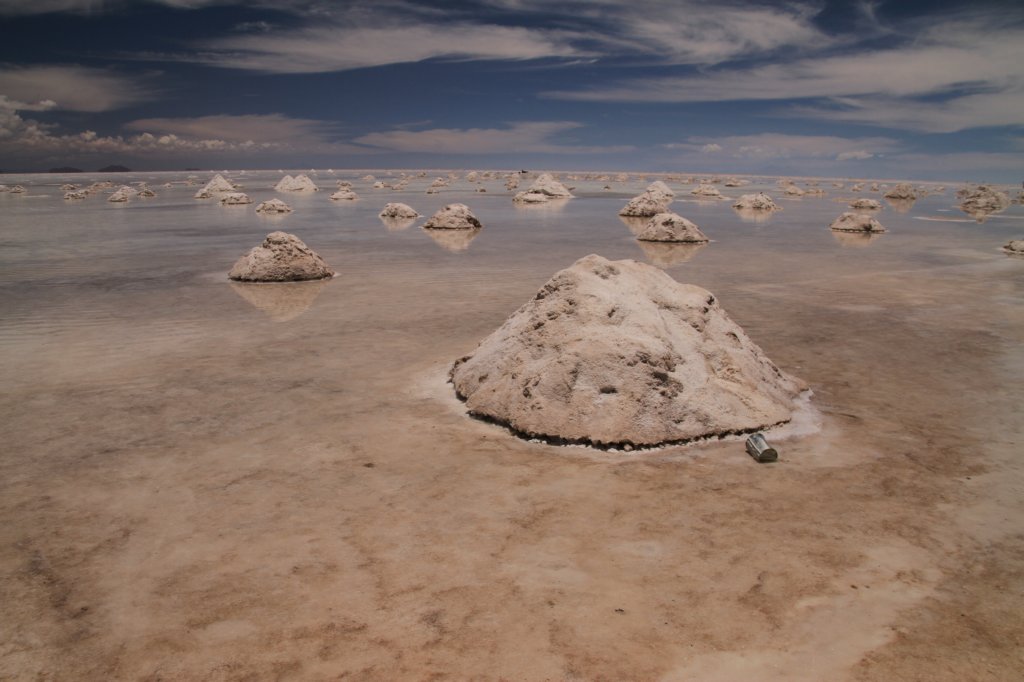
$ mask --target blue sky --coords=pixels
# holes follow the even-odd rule
[[[69,165],[90,169],[117,162],[137,169],[359,167],[533,168],[783,174],[1020,182],[1024,177],[1024,4],[969,2],[698,2],[694,0],[484,0],[443,3],[389,0],[367,2],[184,0],[0,0],[0,168],[23,170]]]

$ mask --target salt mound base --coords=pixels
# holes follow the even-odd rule
[[[314,280],[331,277],[334,273],[319,255],[313,251],[294,235],[276,230],[268,235],[260,246],[255,247],[237,261],[229,273],[229,278],[235,280],[264,282]]]
[[[292,212],[292,208],[282,200],[274,198],[260,203],[255,210],[258,213],[275,214],[288,213]]]
[[[476,229],[482,227],[481,223],[472,213],[466,205],[459,203],[454,203],[445,206],[434,214],[422,227],[428,229]]]
[[[652,217],[645,227],[636,237],[639,241],[660,242],[699,243],[705,243],[709,241],[697,225],[685,218],[674,213],[661,213]]]
[[[392,218],[403,219],[419,217],[420,214],[406,204],[396,202],[394,203],[387,203],[379,214],[380,218]]]
[[[739,209],[762,210],[780,210],[771,197],[765,193],[761,192],[759,193],[742,195],[737,202],[733,204],[733,207]]]
[[[556,198],[569,198],[573,197],[570,191],[561,183],[554,179],[552,175],[548,173],[542,173],[527,190],[528,193],[537,193]]]
[[[1024,240],[1012,240],[1002,247],[1005,252],[1012,255],[1024,256]]]
[[[830,224],[830,229],[834,231],[845,232],[861,232],[874,233],[885,232],[885,228],[876,219],[870,215],[851,212],[844,212]]]
[[[275,185],[275,190],[280,192],[285,191],[297,192],[306,191],[318,191],[319,189],[308,176],[303,174],[293,177],[287,174]]]
[[[449,375],[459,397],[465,401],[469,414],[505,425],[519,435],[562,443],[579,443],[600,446],[652,446],[754,431],[790,420],[794,407],[793,400],[805,387],[801,381],[780,371],[726,314],[710,292],[692,285],[680,284],[655,267],[630,260],[610,261],[592,254],[554,275],[539,292],[478,346],[472,354],[456,361]]]

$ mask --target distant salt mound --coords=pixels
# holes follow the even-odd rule
[[[785,188],[784,193],[789,196],[802,196],[806,193],[804,190],[795,185],[790,185]]]
[[[1020,256],[1024,256],[1024,239],[1019,240],[1012,240],[1002,247],[1004,252],[1011,255]]]
[[[387,203],[379,214],[379,217],[384,218],[406,219],[411,218],[416,218],[421,215],[407,204],[395,202],[396,203]]]
[[[886,191],[883,195],[885,199],[904,200],[908,200],[912,201],[917,199],[917,195],[912,185],[905,183],[900,183]]]
[[[321,257],[313,251],[294,235],[279,231],[275,231],[267,235],[261,245],[254,248],[236,262],[229,273],[229,279],[244,281],[271,282],[315,280],[329,277],[334,274]]]
[[[667,212],[667,207],[673,202],[673,196],[656,190],[652,192],[649,187],[647,190],[632,199],[620,211],[618,215],[628,217],[652,217],[658,214]]]
[[[830,224],[830,229],[839,232],[875,233],[886,232],[885,228],[872,216],[867,214],[860,214],[852,212],[844,212]]]
[[[554,275],[527,304],[519,309],[469,355],[455,362],[450,374],[457,395],[465,401],[469,414],[498,422],[524,437],[601,446],[654,446],[728,434],[746,433],[790,420],[796,397],[805,387],[801,381],[780,371],[727,315],[710,292],[692,285],[680,284],[655,267],[634,261],[610,261],[592,254]]]
[[[550,197],[546,194],[540,192],[530,191],[519,192],[513,196],[513,203],[533,204],[546,203],[550,201]]]
[[[703,183],[691,191],[691,194],[700,198],[708,198],[723,199],[725,198],[718,189],[718,188],[710,184]]]
[[[286,175],[279,181],[275,187],[275,191],[282,192],[312,192],[320,190],[306,174],[301,174],[294,177]]]
[[[255,209],[257,213],[270,214],[279,214],[290,213],[293,209],[286,203],[279,199],[275,198],[260,203]]]
[[[569,198],[573,197],[569,189],[561,183],[554,179],[552,175],[548,173],[541,173],[527,190],[528,193],[536,193],[543,194],[552,198]]]
[[[242,205],[251,204],[252,202],[251,198],[244,193],[238,192],[230,192],[232,193],[227,193],[221,196],[220,201],[221,205]]]
[[[83,190],[75,190],[66,192],[63,197],[66,200],[85,200],[88,196],[88,192]]]
[[[849,207],[860,210],[877,210],[881,209],[881,205],[877,200],[868,198],[860,198],[849,203]]]
[[[863,184],[859,183],[856,183],[850,187],[850,191],[855,192],[859,192],[863,191]]]
[[[73,191],[78,190],[78,186],[70,183],[67,183],[61,186],[61,191]],[[0,192],[4,191],[6,190],[6,186],[0,185]]]
[[[219,174],[216,174],[207,184],[204,189],[211,193],[233,192],[236,188],[234,184],[229,181]]]
[[[767,211],[780,210],[780,208],[774,201],[772,197],[763,192],[743,195],[733,205],[734,208],[761,211]]]
[[[329,199],[337,201],[353,201],[359,199],[359,196],[353,191],[347,188],[343,188],[331,194]]]
[[[744,186],[747,184],[749,184],[748,181],[742,180],[735,178],[730,178],[725,180],[726,181],[722,184],[726,187],[734,188]]]
[[[826,195],[825,191],[819,187],[812,187],[804,190],[804,196],[810,197],[812,196],[817,197],[821,197]]]
[[[518,188],[520,183],[520,179],[516,176],[510,176],[506,181],[505,185],[505,189],[510,191],[514,190]]]
[[[974,187],[963,188],[957,192],[957,197],[960,201],[960,207],[962,211],[976,217],[983,217],[989,214],[1003,211],[1010,206],[1010,200],[1006,194],[986,185],[979,185]]]
[[[130,199],[138,194],[137,190],[124,184],[108,197],[108,202],[121,203],[126,202]]]
[[[661,180],[652,182],[646,189],[644,192],[660,194],[673,198],[675,197],[675,193]]]
[[[137,196],[141,198],[154,198],[158,195],[150,188],[145,186],[138,190]]]
[[[709,241],[697,225],[685,218],[674,213],[662,213],[652,217],[645,227],[636,237],[638,241],[659,242],[692,243],[705,243]]]
[[[464,230],[482,228],[481,224],[466,205],[459,203],[454,203],[445,206],[434,214],[422,227],[426,229],[457,230]]]
[[[479,178],[479,174],[475,171],[470,171],[472,172],[467,173],[465,177],[466,181],[473,183],[477,182]]]

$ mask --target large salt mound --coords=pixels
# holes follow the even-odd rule
[[[764,192],[742,195],[737,202],[733,203],[733,207],[738,209],[763,210],[780,210],[772,198]]]
[[[394,202],[396,203],[387,203],[379,214],[380,218],[395,218],[400,219],[417,218],[420,214],[406,204]]]
[[[847,232],[863,232],[874,233],[885,232],[885,228],[873,216],[866,214],[859,214],[852,212],[844,212],[831,223],[830,229],[834,231]]]
[[[660,242],[698,243],[705,243],[709,241],[697,225],[685,218],[674,213],[661,213],[652,217],[645,227],[636,237],[639,241]]]
[[[482,227],[481,223],[472,213],[466,205],[459,203],[454,203],[445,206],[434,214],[422,227],[428,229],[476,229]]]
[[[972,215],[981,216],[1002,211],[1009,207],[1010,201],[1006,194],[986,185],[980,185],[975,187],[962,189],[957,192],[957,198],[961,200],[960,207],[964,212]]]
[[[543,172],[526,191],[530,193],[538,193],[543,194],[549,197],[560,198],[569,198],[573,197],[570,191],[561,183],[555,180],[552,175]]]
[[[318,191],[319,189],[308,176],[303,174],[293,177],[287,174],[275,185],[275,190],[280,192],[285,191],[297,192],[308,191]]]
[[[450,378],[470,414],[506,425],[519,435],[573,443],[650,446],[758,430],[791,419],[794,398],[805,388],[801,381],[781,372],[724,312],[713,295],[699,287],[678,283],[655,267],[629,260],[612,262],[592,254],[554,275],[528,303],[519,309],[470,355],[455,362]]]
[[[229,273],[229,279],[244,281],[260,281],[264,282],[283,281],[315,280],[333,276],[333,272],[319,255],[313,251],[294,235],[279,231],[269,233],[260,246],[255,247],[237,261]]]
[[[666,212],[668,206],[673,200],[672,196],[655,191],[646,191],[632,199],[620,210],[619,215],[627,217],[652,217],[657,214]]]

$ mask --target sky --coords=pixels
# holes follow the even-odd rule
[[[597,170],[896,178],[954,181],[1024,181],[1024,2],[875,1],[539,0],[367,1],[273,0],[0,0],[0,169],[16,172],[71,165],[91,171],[112,163],[142,170],[249,168],[419,168]]]

